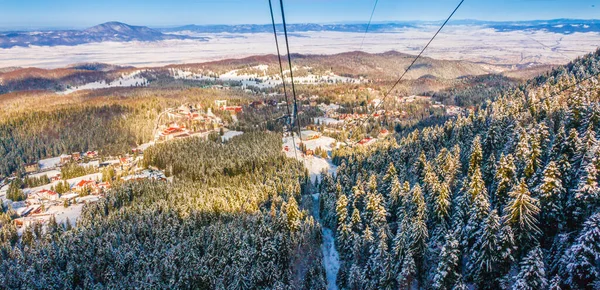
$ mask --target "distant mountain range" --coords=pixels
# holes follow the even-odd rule
[[[9,48],[18,46],[25,47],[32,45],[41,46],[50,46],[65,45],[70,46],[96,42],[103,42],[112,41],[117,42],[140,41],[157,41],[173,39],[197,39],[201,40],[204,38],[198,38],[187,36],[169,34],[165,34],[157,30],[142,26],[133,26],[118,22],[108,22],[83,30],[68,30],[46,31],[14,32],[0,33],[0,48]]]
[[[0,48],[23,47],[34,45],[40,46],[75,45],[97,42],[113,41],[117,42],[140,41],[159,41],[173,39],[185,39],[206,40],[206,38],[192,36],[200,34],[231,33],[243,34],[256,33],[272,33],[272,26],[268,24],[224,25],[187,25],[178,27],[153,29],[143,26],[133,26],[118,22],[108,22],[83,30],[20,31],[0,32]],[[542,31],[565,34],[592,32],[600,32],[600,20],[556,19],[552,20],[517,21],[497,22],[474,20],[461,20],[451,21],[449,25],[467,25],[488,27],[500,32],[519,31]],[[308,23],[304,24],[289,24],[287,28],[289,33],[310,32],[321,32],[325,31],[340,32],[363,33],[367,27],[367,23],[317,24]],[[419,28],[438,25],[442,22],[412,21],[408,22],[390,22],[372,23],[369,27],[369,33],[397,32],[409,28]],[[282,30],[281,24],[277,29]]]
[[[512,21],[496,22],[492,21],[470,20],[459,20],[451,21],[449,25],[472,25],[489,27],[501,32],[521,30],[544,30],[550,32],[565,34],[569,34],[577,32],[600,32],[600,20],[557,19],[552,20]],[[272,24],[266,24],[264,25],[189,25],[177,27],[159,29],[160,31],[170,33],[194,32],[199,33],[268,33],[272,32]],[[363,33],[367,27],[367,23],[329,24],[316,24],[308,23],[306,24],[288,24],[288,32],[332,31],[337,32],[350,32]],[[417,28],[427,26],[436,26],[442,23],[439,21],[410,21],[408,22],[390,22],[372,23],[369,27],[369,32],[373,33],[392,32],[408,28]],[[283,26],[277,25],[278,30],[282,30]]]
[[[247,24],[245,25],[189,25],[178,27],[160,29],[160,31],[167,32],[184,32],[188,31],[202,33],[273,33],[272,24]],[[344,32],[364,32],[367,27],[367,23],[346,24],[322,24],[307,23],[303,24],[288,24],[287,27],[288,32],[319,32],[323,31]],[[402,22],[391,22],[387,23],[381,23],[371,24],[369,28],[369,32],[387,32],[401,29],[418,27],[415,24]],[[279,31],[283,31],[283,26],[280,24],[276,26]]]

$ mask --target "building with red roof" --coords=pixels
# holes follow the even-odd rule
[[[45,189],[43,189],[39,191],[38,194],[42,199],[45,199],[54,201],[58,200],[60,196],[57,192]]]

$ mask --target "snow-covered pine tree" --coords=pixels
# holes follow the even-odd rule
[[[510,199],[504,211],[507,224],[510,225],[514,233],[516,242],[521,252],[528,249],[536,243],[541,231],[538,225],[539,201],[531,196],[531,195],[524,180],[523,179],[509,195]]]
[[[566,252],[561,261],[560,274],[564,279],[564,284],[579,289],[591,289],[600,282],[600,266],[598,262],[600,259],[600,213],[596,213],[585,222],[582,230],[574,243]]]
[[[541,227],[544,233],[543,238],[548,241],[552,239],[556,233],[560,231],[565,226],[564,223],[565,193],[565,189],[563,185],[560,171],[554,161],[550,161],[543,173],[543,180],[537,191],[540,199],[540,217]]]
[[[511,189],[515,183],[516,173],[516,167],[514,163],[514,159],[511,154],[506,155],[502,154],[500,160],[498,168],[496,172],[495,179],[496,186],[495,187],[495,192],[492,197],[492,201],[495,208],[502,210],[508,199],[508,193]]]
[[[455,285],[460,277],[461,254],[460,252],[459,243],[453,232],[449,232],[445,237],[445,243],[441,250],[439,259],[433,280],[433,285],[431,286],[435,289],[452,289],[453,285]]]
[[[600,189],[597,182],[598,176],[596,167],[594,163],[590,163],[585,166],[581,179],[579,181],[575,194],[570,202],[570,209],[572,209],[574,219],[573,223],[579,224],[594,212],[600,204]]]
[[[539,247],[535,247],[524,257],[520,263],[520,269],[512,288],[515,290],[527,290],[546,289],[548,285],[546,277],[546,269],[543,258],[543,253]]]
[[[477,240],[469,253],[467,265],[467,272],[474,283],[475,282],[480,288],[490,289],[494,289],[498,288],[498,279],[501,273],[496,272],[496,267],[500,261],[500,254],[498,250],[500,245],[499,237],[498,237],[500,229],[500,219],[496,211],[492,210],[489,214],[484,223]]]

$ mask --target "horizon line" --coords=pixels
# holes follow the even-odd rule
[[[19,29],[27,31],[28,30],[79,30],[113,22],[121,23],[132,26],[138,26],[147,27],[155,29],[160,29],[175,28],[187,26],[197,26],[201,27],[220,26],[228,26],[251,25],[261,26],[266,25],[273,25],[270,23],[251,23],[229,24],[218,23],[208,24],[195,24],[191,23],[185,24],[166,24],[162,25],[134,24],[130,24],[126,22],[116,20],[112,20],[90,26],[78,25],[74,26],[62,25],[0,25],[0,31],[9,31]],[[568,21],[600,21],[600,18],[592,18],[588,19],[582,18],[561,18],[539,19],[517,20],[485,20],[465,18],[466,19],[455,19],[450,21],[449,23],[463,22],[498,23],[518,23],[544,21],[555,21],[559,20]],[[363,20],[359,21],[322,22],[297,22],[287,24],[289,25],[307,25],[311,24],[318,25],[354,25],[367,24],[367,22]],[[371,24],[411,23],[429,23],[433,24],[445,21],[443,20],[382,20],[372,22]],[[281,26],[281,23],[276,24]]]

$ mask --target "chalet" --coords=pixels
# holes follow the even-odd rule
[[[17,210],[16,211],[17,214],[22,217],[28,216],[30,214],[37,212],[41,207],[41,205],[37,204],[36,205],[32,205],[27,207],[22,207]]]
[[[29,163],[24,165],[26,174],[27,173],[32,173],[36,172],[40,170],[40,167],[38,163],[36,162],[34,163]]]
[[[52,201],[56,201],[58,200],[60,196],[57,192],[45,189],[41,189],[43,190],[38,191],[38,195],[43,199],[44,199]]]
[[[235,113],[239,113],[243,112],[243,108],[240,106],[225,106],[221,107],[222,112],[223,111],[227,111]]]
[[[38,205],[36,204],[41,204],[42,197],[41,196],[39,193],[40,192],[33,192],[27,195],[27,199],[25,201],[27,206]]]
[[[65,164],[71,161],[71,155],[68,155],[64,154],[60,156],[60,164]]]
[[[187,114],[188,119],[193,120],[195,120],[199,118],[200,116],[201,115],[197,112],[191,112]]]
[[[88,158],[96,158],[98,156],[98,152],[96,151],[89,151],[85,153],[85,156]]]
[[[381,130],[380,131],[380,136],[384,137],[389,135],[390,133],[387,129],[383,129]]]
[[[90,189],[92,191],[96,191],[97,189],[97,185],[95,181],[89,180],[82,180],[76,184],[73,188],[74,191],[76,191],[80,192],[86,189]]]
[[[39,161],[40,166],[40,170],[43,171],[52,170],[56,168],[60,165],[61,161],[60,157],[52,157],[54,158],[43,159]]]
[[[75,152],[71,154],[71,158],[76,161],[80,160],[81,158],[81,153],[77,152]]]
[[[17,228],[27,228],[35,224],[42,224],[46,222],[47,220],[43,218],[39,217],[25,217],[21,218],[14,219],[14,223]]]
[[[164,140],[162,141],[171,140],[181,135],[185,135],[189,136],[188,130],[184,127],[181,126],[181,127],[176,124],[174,124],[162,131],[159,137],[159,139]]]
[[[320,138],[320,133],[310,130],[304,130],[306,131],[301,131],[301,140],[303,141],[312,140]]]
[[[314,154],[314,150],[308,149],[307,148],[305,155],[308,156],[313,156]]]
[[[376,141],[376,139],[370,138],[365,138],[358,142],[358,145],[362,145],[365,146],[370,145]]]

